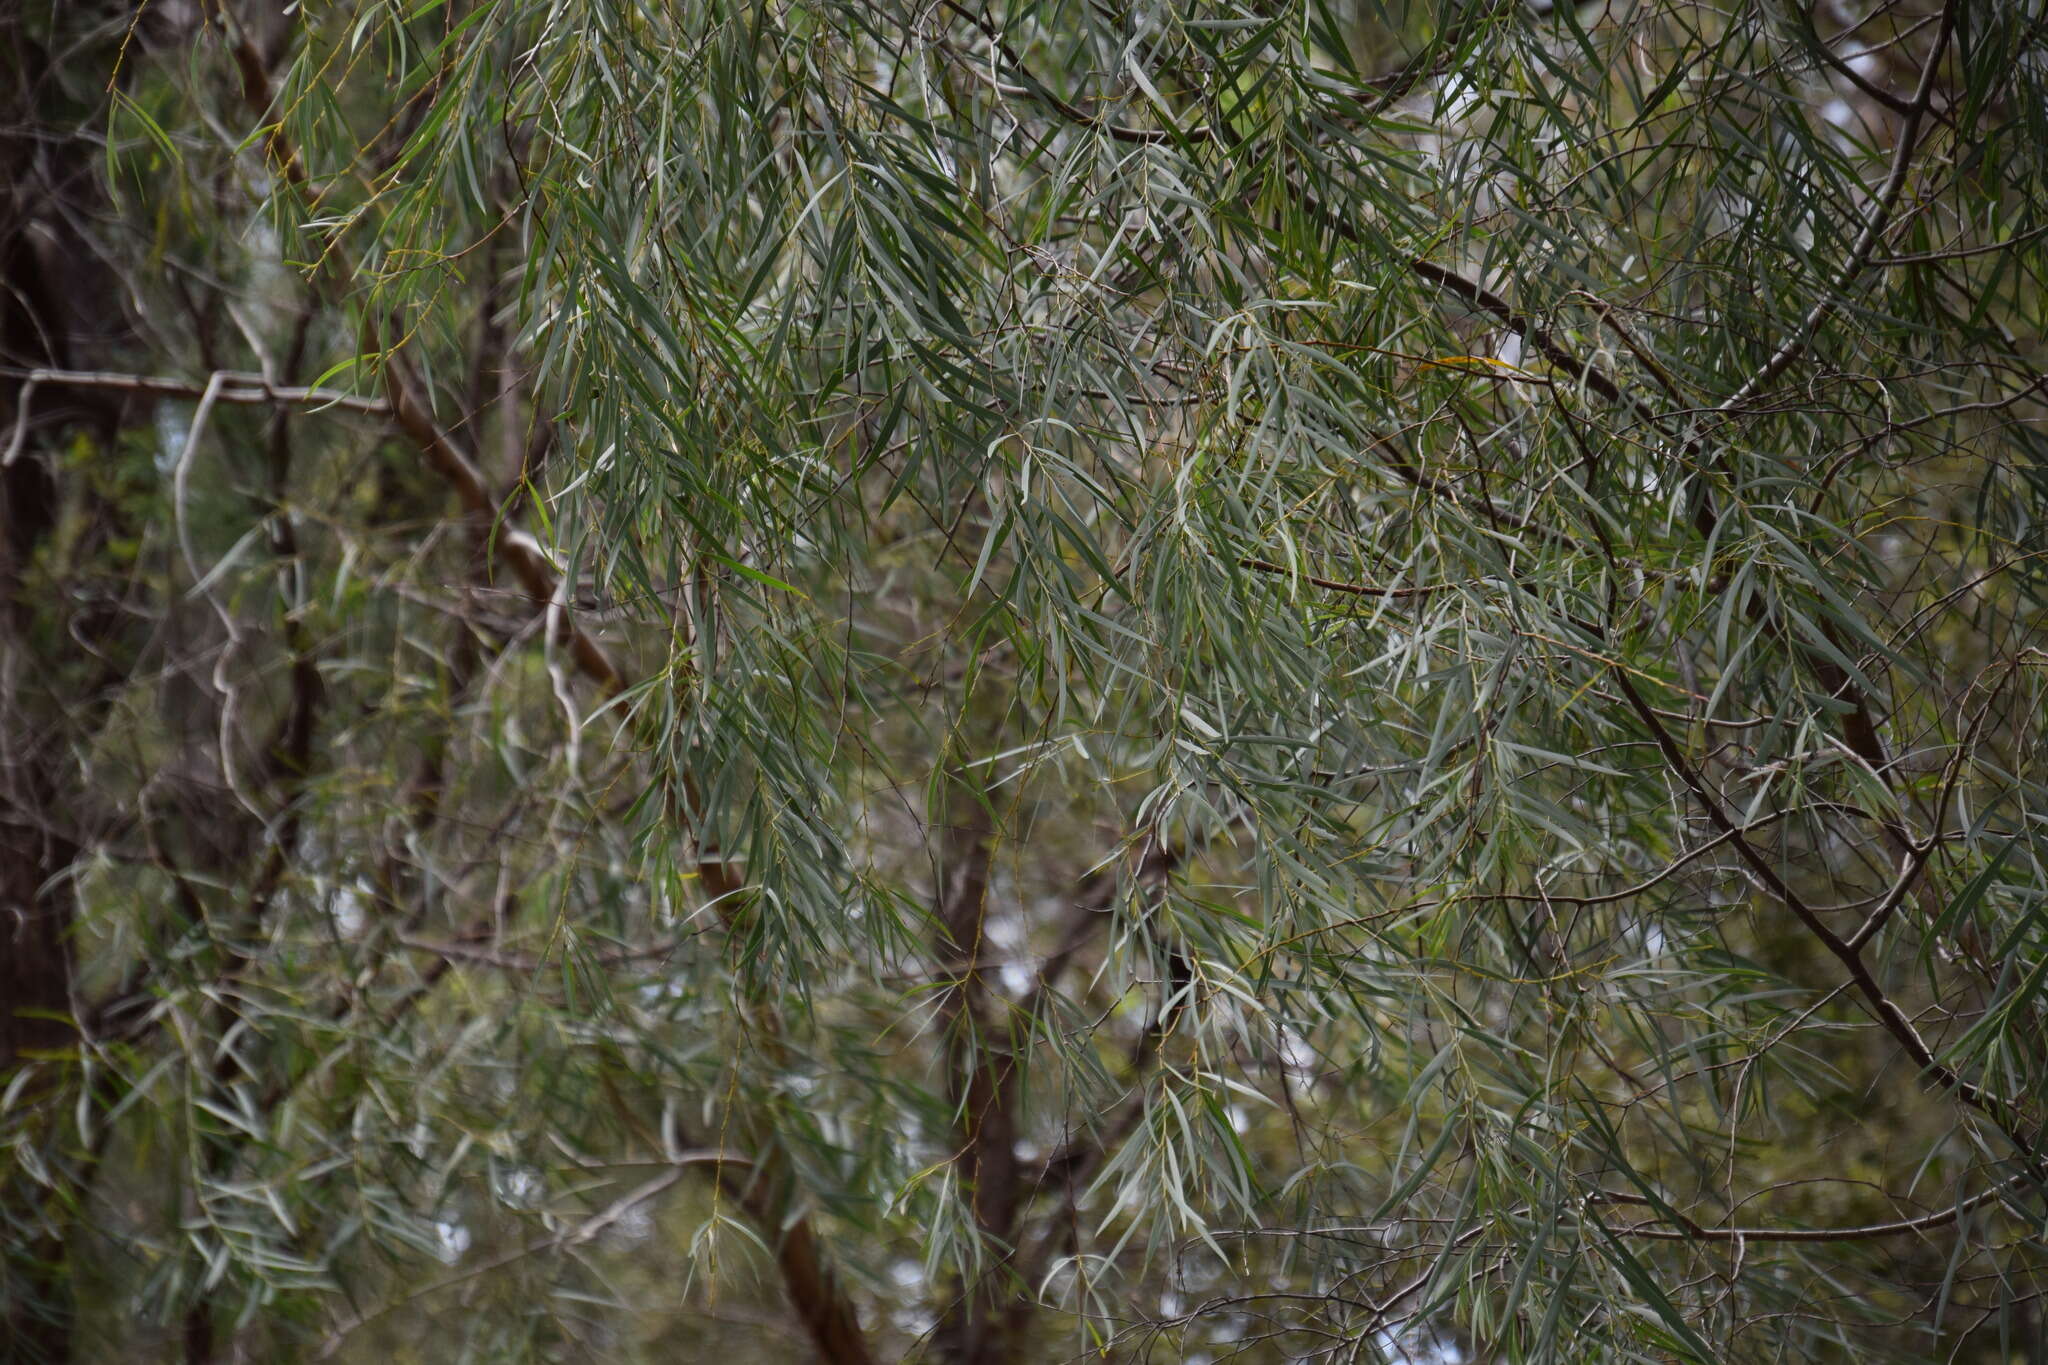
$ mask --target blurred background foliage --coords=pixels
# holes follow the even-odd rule
[[[24,0],[0,10],[0,1311],[8,1360],[1463,1361],[2040,1360],[2048,1206],[2048,767],[2043,766],[2048,11],[2025,3],[1285,3],[934,0]]]

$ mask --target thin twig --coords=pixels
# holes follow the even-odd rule
[[[1458,584],[1442,584],[1391,588],[1337,580],[1301,572],[1273,562],[1251,557],[1241,557],[1236,561],[1240,567],[1296,579],[1324,589],[1357,595],[1394,599],[1414,598],[1451,590],[1466,585]]]
[[[1716,412],[1727,415],[1740,409],[1803,355],[1820,325],[1840,306],[1840,294],[1868,267],[1875,247],[1889,225],[1917,149],[1921,125],[1931,103],[1937,74],[1956,23],[1957,0],[1949,0],[1942,11],[1941,24],[1898,136],[1892,164],[1869,219],[1833,282],[1780,347],[1736,392],[1718,406]]]
[[[0,366],[0,376],[22,381],[15,394],[16,412],[10,439],[0,459],[0,466],[13,464],[25,445],[31,404],[29,400],[37,387],[44,385],[149,394],[164,397],[240,405],[282,405],[321,408],[332,407],[377,416],[388,416],[392,409],[384,400],[327,388],[274,385],[258,374],[218,370],[203,383],[128,373]]]
[[[1970,1081],[1940,1061],[1896,1002],[1885,992],[1856,947],[1836,933],[1782,878],[1777,869],[1740,835],[1740,831],[1633,684],[1624,669],[1611,665],[1609,672],[1661,751],[1669,768],[1694,795],[1718,829],[1732,836],[1734,847],[1766,890],[1795,914],[1805,928],[1842,964],[1873,1016],[1924,1072],[1964,1102],[1991,1118],[2022,1153],[2033,1156],[2034,1146],[2013,1102]]]
[[[1941,1211],[1915,1218],[1879,1224],[1837,1228],[1704,1227],[1674,1209],[1662,1215],[1663,1220],[1678,1223],[1679,1228],[1660,1228],[1643,1223],[1613,1229],[1624,1235],[1650,1240],[1766,1242],[1831,1242],[1879,1239],[1927,1231],[1949,1225],[1967,1213],[2016,1191],[2033,1180],[2031,1173],[2022,1173]],[[1643,1196],[1603,1192],[1594,1198],[1599,1202],[1645,1205],[1651,1202]]]

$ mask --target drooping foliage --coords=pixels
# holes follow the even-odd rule
[[[31,1],[11,26],[4,246],[6,712],[0,835],[13,955],[4,1051],[6,1322],[25,1359],[396,1359],[1259,1360],[2004,1359],[2036,1347],[2048,1202],[2044,504],[2048,504],[2048,16],[2039,5],[1328,5],[450,0],[144,8]]]

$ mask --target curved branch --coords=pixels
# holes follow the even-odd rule
[[[1611,664],[1608,670],[1664,757],[1667,766],[1700,803],[1712,823],[1731,839],[1736,850],[1768,892],[1793,912],[1801,923],[1844,968],[1872,1015],[1924,1072],[1966,1104],[1989,1117],[2021,1153],[2033,1158],[2036,1149],[2013,1102],[1972,1082],[1940,1061],[1896,1002],[1885,992],[1856,946],[1836,933],[1782,878],[1775,867],[1747,841],[1665,727],[1639,693],[1624,669]]]
[[[1878,194],[1871,216],[1852,247],[1848,259],[1823,297],[1807,313],[1796,330],[1738,390],[1715,409],[1723,416],[1739,410],[1804,354],[1817,328],[1839,307],[1839,294],[1868,267],[1875,247],[1892,218],[1918,146],[1921,126],[1932,100],[1936,76],[1956,24],[1957,0],[1949,0],[1942,11],[1941,24],[1901,127],[1890,170]]]
[[[1619,891],[1589,896],[1553,895],[1533,895],[1503,892],[1486,895],[1482,899],[1506,902],[1572,906],[1590,906],[1628,900],[1639,896],[1674,875],[1691,862],[1720,846],[1762,827],[1782,819],[1795,812],[1788,810],[1773,813],[1731,831],[1725,831],[1697,847],[1684,852],[1660,871],[1641,882]]]
[[[1240,557],[1236,562],[1241,567],[1265,573],[1299,579],[1319,588],[1351,594],[1393,599],[1405,599],[1426,596],[1464,586],[1460,584],[1440,584],[1392,588],[1353,583],[1295,571],[1277,563],[1250,557]]]
[[[2031,1174],[2022,1173],[1939,1212],[1911,1219],[1842,1228],[1706,1228],[1673,1209],[1662,1220],[1680,1224],[1677,1229],[1638,1224],[1612,1229],[1619,1234],[1650,1240],[1765,1242],[1835,1242],[1879,1239],[1928,1231],[1955,1223],[1965,1214],[2014,1192],[2031,1181]],[[1596,1197],[1597,1202],[1644,1205],[1652,1202],[1642,1196],[1604,1192]]]

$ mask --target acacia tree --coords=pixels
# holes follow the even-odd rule
[[[2043,548],[2048,17],[2039,4],[1274,6],[588,0],[28,3],[10,12],[0,211],[4,668],[0,673],[0,1105],[7,1348],[20,1359],[817,1358],[828,1361],[2008,1358],[2042,1338],[2044,998]]]

